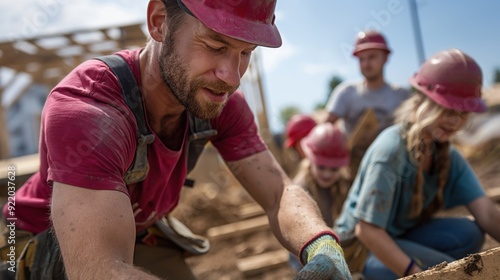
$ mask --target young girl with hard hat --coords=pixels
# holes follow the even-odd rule
[[[308,135],[299,142],[304,158],[301,162],[297,174],[294,178],[294,183],[304,187],[316,202],[318,206],[323,218],[328,226],[332,226],[337,215],[339,214],[348,191],[348,172],[345,167],[349,164],[350,157],[345,136],[334,124],[328,122],[319,124],[312,129]],[[292,255],[290,257],[290,266],[295,270],[299,270],[301,266],[297,258]]]
[[[294,183],[301,185],[309,192],[316,201],[327,225],[332,226],[335,218],[340,212],[349,187],[347,183],[348,176],[347,172],[344,168],[349,164],[350,157],[345,136],[338,127],[330,123],[324,123],[316,126],[300,143],[305,157],[301,164],[298,172],[294,179]]]

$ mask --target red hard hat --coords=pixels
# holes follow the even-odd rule
[[[288,121],[286,127],[285,132],[287,138],[285,144],[288,148],[292,147],[302,139],[309,134],[309,133],[317,124],[315,120],[311,117],[307,115],[300,114],[296,114]]]
[[[313,164],[335,168],[338,168],[349,164],[350,156],[347,146],[347,141],[345,135],[341,132],[339,128],[328,122],[317,125],[300,143],[305,155]]]
[[[374,31],[367,31],[358,33],[353,54],[355,57],[360,52],[365,50],[372,49],[379,49],[384,50],[388,53],[391,52],[387,45],[386,41],[383,35],[378,32]]]
[[[412,86],[427,96],[435,102],[445,108],[465,112],[483,112],[487,110],[487,106],[481,97],[482,91],[482,72],[480,66],[468,55],[457,49],[451,49],[436,53],[424,62],[420,69],[409,80]]]
[[[254,44],[270,47],[279,47],[282,43],[280,34],[274,22],[275,18],[274,12],[276,4],[276,0],[180,0],[177,1],[182,5],[183,4],[193,15],[211,29],[217,32],[233,38]]]

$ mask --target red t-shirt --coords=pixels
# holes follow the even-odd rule
[[[148,146],[148,158],[150,169],[145,181],[127,186],[123,180],[124,174],[133,161],[137,142],[137,127],[134,116],[124,101],[118,81],[110,69],[99,60],[89,60],[77,67],[52,90],[47,99],[42,115],[40,142],[40,170],[29,179],[16,193],[16,228],[38,233],[49,227],[49,221],[51,188],[53,181],[91,189],[121,191],[129,196],[135,217],[137,231],[141,230],[152,224],[155,220],[172,211],[178,203],[179,195],[187,174],[186,159],[186,144],[188,125],[186,121],[183,145],[179,151],[173,151],[165,147],[157,135],[153,143]],[[219,133],[210,139],[221,155],[227,161],[239,160],[266,149],[266,146],[258,134],[253,115],[241,92],[236,92],[230,98],[220,116],[211,120],[212,127]],[[118,52],[128,63],[141,88],[139,58],[140,50]],[[9,217],[6,207],[3,208],[5,217]]]

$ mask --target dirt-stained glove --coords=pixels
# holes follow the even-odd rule
[[[300,253],[301,263],[306,264],[293,279],[296,280],[353,280],[344,257],[343,251],[339,244],[331,233],[327,233],[319,236],[311,242],[307,243]]]

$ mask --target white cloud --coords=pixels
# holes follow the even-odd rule
[[[275,22],[279,29],[279,25],[281,21],[282,23],[286,18],[286,13],[283,12],[279,10],[275,10],[275,18],[276,16]]]
[[[333,72],[335,68],[333,64],[331,63],[306,63],[302,68],[302,70],[305,74],[310,75],[316,75],[325,73],[329,73]]]
[[[352,77],[354,72],[357,74],[358,73],[356,64],[351,63],[354,61],[345,62],[341,59],[336,56],[332,56],[330,52],[324,49],[311,51],[314,53],[319,55],[314,56],[314,63],[312,58],[307,59],[303,58],[301,65],[301,72],[309,76],[325,76],[329,77],[332,75],[338,75],[342,77]]]
[[[71,24],[76,23],[85,28],[94,27],[98,27],[123,24],[132,22],[145,21],[146,15],[146,6],[147,4],[142,1],[128,1],[127,6],[116,1],[110,2],[104,2],[96,0],[86,0],[87,3],[81,3],[74,7],[69,8],[63,13],[62,22]]]
[[[298,53],[298,49],[293,45],[292,45],[283,38],[283,45],[279,48],[267,48],[263,47],[260,49],[263,58],[262,61],[263,68],[265,73],[270,73],[279,67],[282,62],[289,59],[294,56]]]
[[[282,39],[282,46],[278,48],[273,48],[261,47],[259,51],[262,56],[262,60],[261,61],[263,69],[265,73],[270,73],[279,67],[282,62],[294,56],[297,52],[297,48],[289,43],[283,36],[281,33]],[[280,24],[283,23],[286,18],[286,13],[280,10],[278,5],[275,11],[275,17],[276,15],[275,23],[279,30],[280,28]]]
[[[68,32],[76,30],[117,25],[141,21],[144,21],[146,16],[146,1],[109,1],[87,0],[23,0],[15,5],[0,4],[0,10],[2,10],[2,19],[0,22],[0,40],[8,40],[18,38],[28,38],[44,34],[49,34],[61,32]]]

